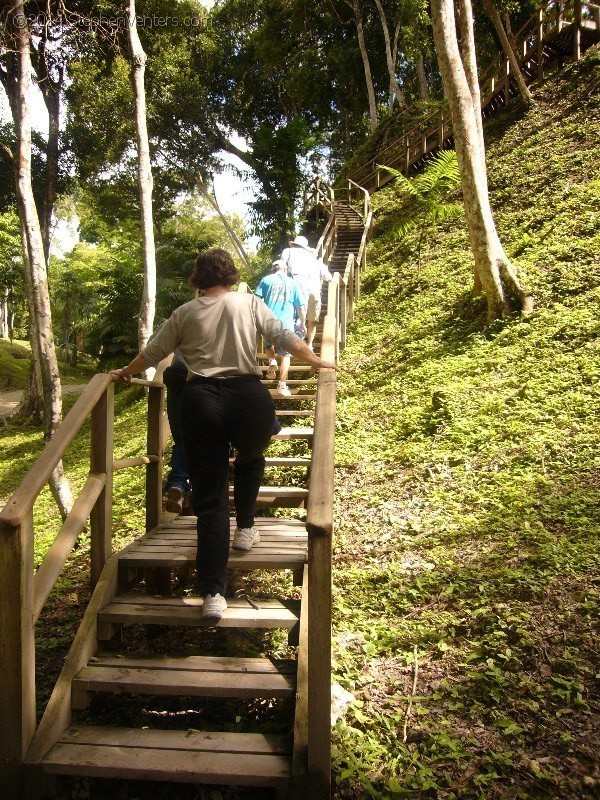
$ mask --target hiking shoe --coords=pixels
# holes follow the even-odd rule
[[[208,625],[216,625],[222,618],[222,613],[227,607],[227,603],[225,599],[221,594],[218,593],[214,595],[208,594],[205,596],[202,608],[202,621]]]
[[[268,369],[265,376],[267,380],[275,380],[277,376],[277,371],[278,365],[276,359],[271,359],[269,362]]]
[[[164,506],[166,511],[172,513],[181,514],[183,510],[184,498],[184,492],[182,488],[178,486],[172,486],[167,489]]]
[[[249,528],[241,528],[237,527],[234,534],[234,538],[232,546],[233,549],[246,552],[250,550],[254,544],[257,544],[260,540],[260,536],[258,531],[255,527]]]
[[[287,387],[286,383],[279,382],[277,389],[278,394],[279,394],[285,397],[289,397],[291,396],[291,392],[289,388]]]

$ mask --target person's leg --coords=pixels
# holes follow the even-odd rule
[[[316,331],[316,324],[320,315],[320,298],[313,294],[310,294],[308,298],[307,309],[307,344],[312,350]]]
[[[265,376],[267,380],[274,380],[277,376],[277,363],[275,347],[269,344],[265,344],[265,352],[269,359],[268,369]]]
[[[280,382],[286,384],[288,376],[290,367],[290,356],[291,355],[287,354],[281,357],[280,372],[279,378]]]
[[[181,401],[187,378],[187,369],[184,364],[175,363],[165,370],[163,380],[167,387],[166,408],[173,441],[173,448],[170,463],[170,471],[166,480],[166,488],[168,489],[172,486],[178,486],[184,492],[189,490],[189,475],[183,442],[180,417]]]
[[[229,439],[224,430],[222,410],[223,400],[221,387],[194,381],[187,385],[182,398],[181,418],[186,452],[193,490],[193,508],[197,518],[198,545],[197,556],[197,578],[199,595],[225,594],[226,572],[229,551],[230,526],[229,519]]]
[[[227,417],[227,428],[232,442],[237,452],[234,464],[234,496],[237,526],[241,529],[253,528],[257,494],[263,478],[265,465],[264,452],[272,436],[275,422],[274,403],[267,389],[256,380],[235,384],[231,391]]]

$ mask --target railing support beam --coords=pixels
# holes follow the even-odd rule
[[[36,710],[35,699],[35,649],[33,615],[33,513],[30,509],[19,526],[12,527],[0,523],[0,671],[2,675],[2,687],[0,693],[0,783],[3,800],[19,800],[22,796],[23,762],[35,731]]]
[[[90,473],[106,474],[106,481],[90,515],[91,541],[91,584],[94,589],[106,562],[112,553],[112,508],[113,474],[114,424],[114,383],[110,382],[92,412],[91,429]]]

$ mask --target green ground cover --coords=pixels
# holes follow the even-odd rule
[[[334,606],[334,681],[356,698],[336,724],[334,735],[335,798],[483,798],[487,799],[594,798],[600,790],[598,766],[597,608],[598,594],[598,435],[593,422],[597,412],[600,155],[599,57],[596,50],[536,91],[537,107],[525,115],[516,110],[487,126],[492,199],[502,239],[537,301],[535,315],[485,328],[482,304],[469,298],[472,262],[462,219],[444,224],[426,241],[418,277],[415,240],[399,241],[394,234],[396,200],[391,187],[375,195],[376,226],[357,319],[351,331],[339,381]],[[38,693],[43,706],[87,602],[88,543],[85,534],[38,625]],[[23,426],[0,427],[2,499],[9,497],[42,446],[39,431]],[[115,477],[115,538],[119,545],[143,529],[143,469],[121,471]],[[137,389],[118,388],[115,457],[144,452],[144,403]],[[92,793],[93,798],[196,797],[195,787],[107,786]],[[36,504],[36,560],[42,557],[59,525],[47,491]],[[89,428],[83,429],[65,463],[75,487],[82,485],[89,467]],[[154,644],[158,651],[197,647],[197,639],[179,636]],[[277,591],[277,585],[244,577],[246,591]],[[234,643],[253,655],[257,643],[239,636]],[[90,797],[86,782],[74,785],[72,796]],[[262,642],[271,653],[282,655],[283,642]],[[233,642],[217,633],[216,644],[226,652]],[[226,792],[227,800],[263,794]]]
[[[537,302],[532,318],[499,323],[486,331],[480,302],[469,299],[472,263],[463,219],[442,225],[425,246],[421,276],[417,277],[416,243],[394,236],[398,203],[391,187],[375,195],[376,226],[356,322],[352,329],[340,379],[337,444],[337,527],[335,557],[335,679],[357,699],[335,729],[335,766],[339,797],[498,798],[584,798],[599,793],[597,647],[594,619],[598,604],[598,359],[600,252],[600,149],[599,56],[597,50],[537,91],[534,111],[506,115],[486,128],[491,195],[501,238]],[[417,680],[408,723],[406,717],[417,665]]]

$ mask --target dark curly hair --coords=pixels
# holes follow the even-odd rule
[[[214,286],[231,286],[238,282],[240,274],[234,263],[233,259],[227,251],[219,248],[211,248],[201,252],[197,257],[189,282],[194,288],[202,290],[208,289]]]

